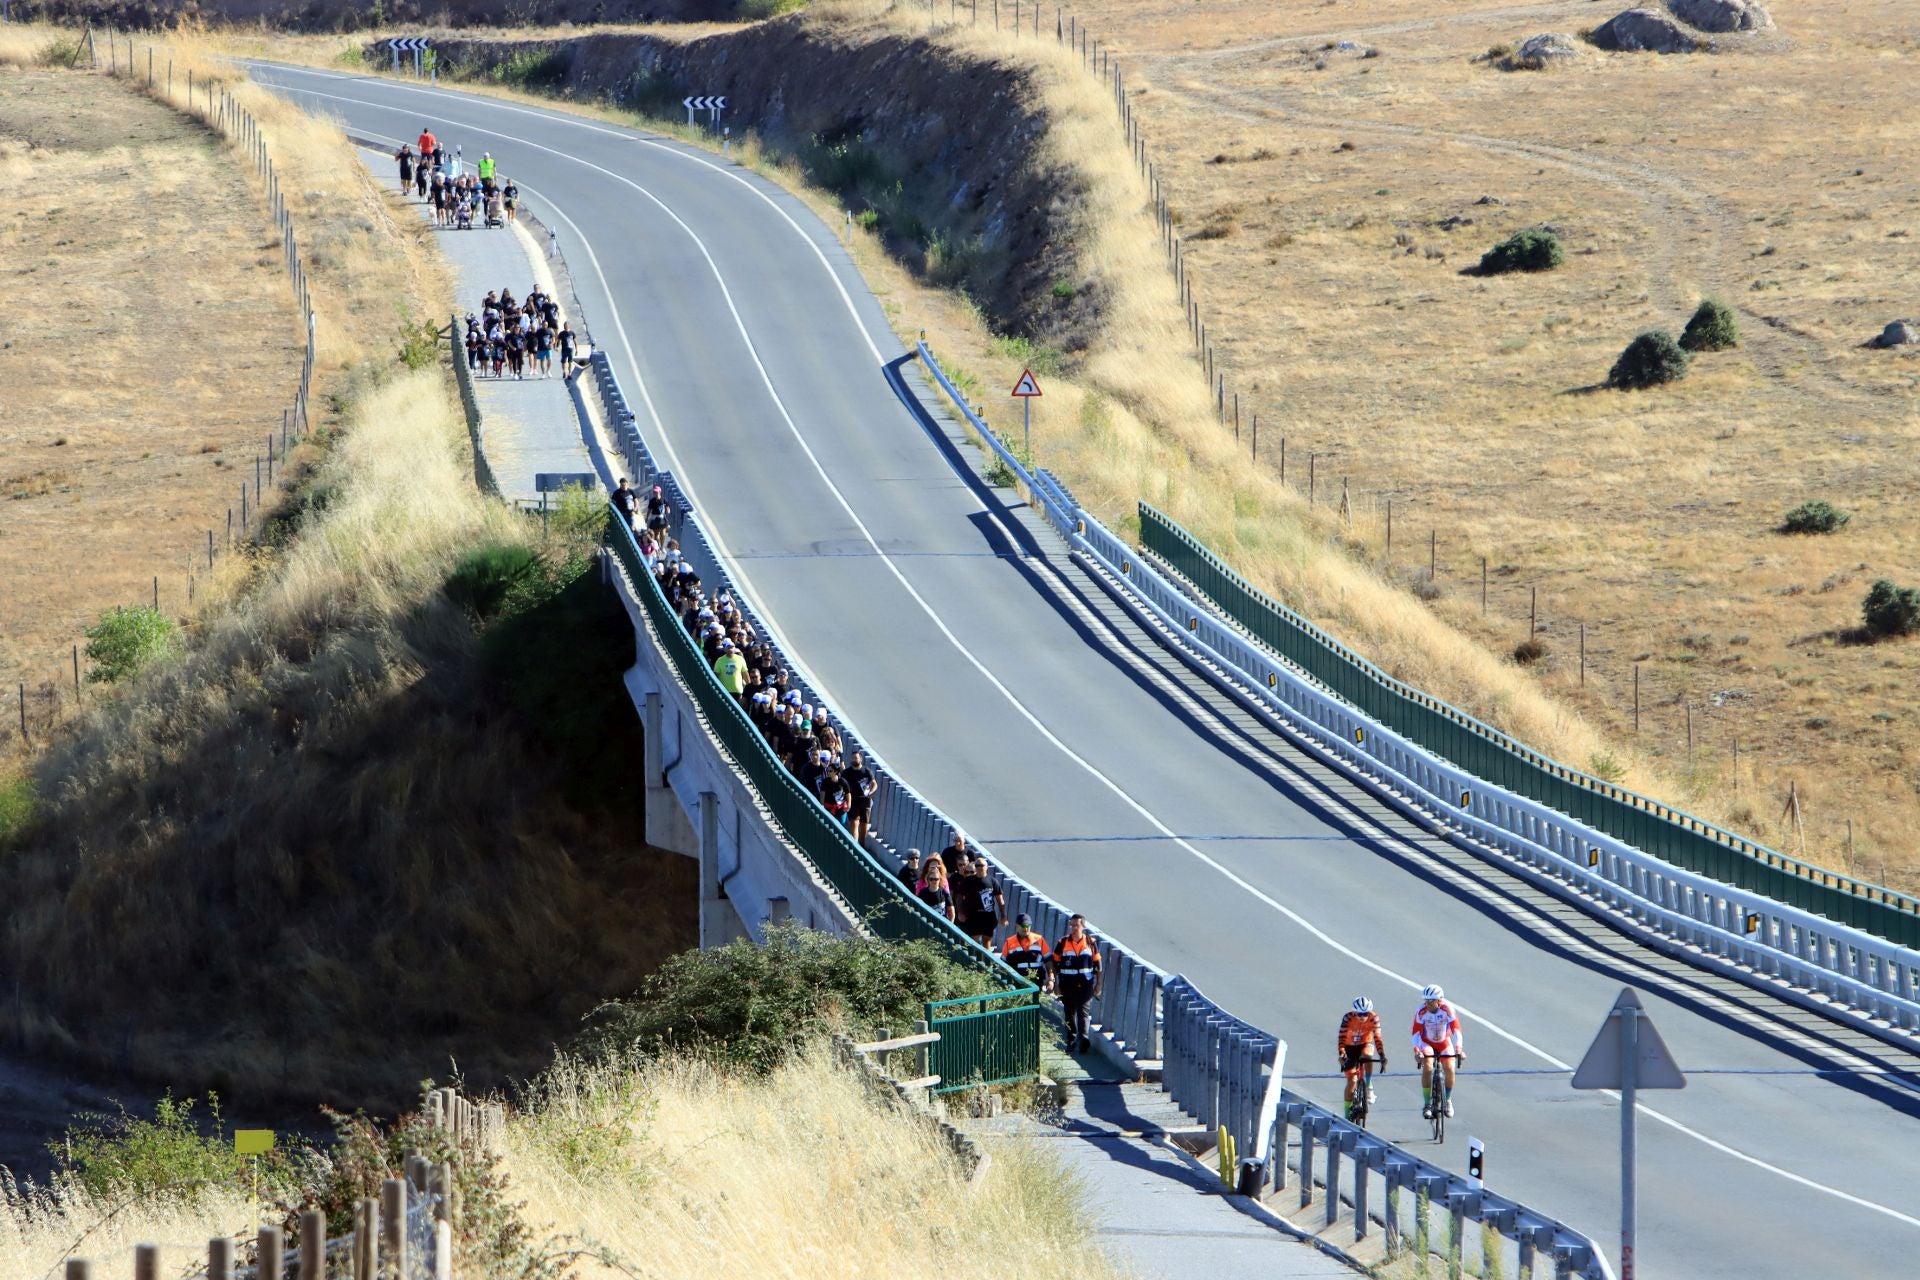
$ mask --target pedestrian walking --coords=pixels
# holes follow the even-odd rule
[[[400,192],[404,196],[412,188],[414,163],[411,145],[403,142],[395,155],[398,163]]]
[[[925,868],[925,877],[918,890],[918,897],[938,914],[950,921],[955,918],[953,897],[947,883],[945,868],[936,858],[927,862]]]
[[[612,503],[621,513],[629,529],[635,528],[635,518],[639,509],[638,496],[630,486],[628,478],[623,476],[619,479],[617,487],[611,496]]]
[[[917,848],[909,848],[905,859],[897,871],[897,875],[910,892],[917,890],[921,872],[922,852]]]
[[[984,856],[977,856],[972,859],[963,887],[955,887],[956,900],[963,892],[971,899],[963,928],[972,939],[990,952],[1005,909],[1004,895],[992,876],[990,867]]]
[[[1022,977],[1044,992],[1052,987],[1049,965],[1050,950],[1044,936],[1033,930],[1030,917],[1026,912],[1015,916],[1014,927],[1002,945],[1001,954],[1006,963]]]
[[[1054,968],[1056,987],[1067,1023],[1069,1051],[1087,1053],[1091,1049],[1089,1006],[1100,995],[1101,975],[1100,956],[1092,938],[1086,933],[1084,916],[1076,914],[1070,918],[1067,933],[1054,944]]]
[[[563,376],[563,380],[570,380],[577,353],[577,335],[571,330],[570,323],[563,323],[557,338]]]
[[[851,753],[850,764],[843,774],[852,794],[848,825],[850,833],[856,842],[864,842],[870,830],[872,802],[877,790],[877,778],[865,763],[863,753],[857,750]]]

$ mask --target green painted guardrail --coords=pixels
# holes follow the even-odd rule
[[[1544,757],[1455,707],[1391,677],[1255,587],[1180,526],[1143,502],[1139,507],[1142,545],[1177,571],[1263,645],[1372,718],[1438,756],[1497,785],[1566,814],[1610,836],[1685,869],[1871,933],[1903,946],[1920,946],[1920,900],[1804,863],[1677,810]]]
[[[786,837],[877,937],[931,942],[958,963],[986,974],[1004,989],[994,993],[926,1004],[927,1022],[942,1038],[929,1049],[929,1070],[942,1078],[941,1092],[1032,1077],[1039,1072],[1040,996],[1036,988],[908,892],[898,877],[878,864],[777,759],[736,699],[727,693],[648,572],[627,522],[610,514],[607,537],[632,580],[668,657],[690,690],[710,730],[756,790]]]

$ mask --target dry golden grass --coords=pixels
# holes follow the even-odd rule
[[[0,72],[0,186],[9,192],[0,232],[9,323],[0,362],[0,713],[0,755],[20,747],[15,689],[25,682],[35,730],[72,715],[70,645],[103,608],[150,601],[156,575],[164,609],[186,612],[190,563],[199,595],[207,589],[206,532],[214,529],[224,553],[227,509],[254,480],[253,457],[263,450],[298,382],[302,337],[271,224],[225,150],[195,123],[104,76],[31,67]],[[0,58],[29,62],[48,39],[8,27]]]
[[[251,1199],[237,1190],[218,1189],[193,1201],[136,1201],[102,1198],[69,1181],[24,1193],[5,1180],[0,1180],[0,1280],[43,1280],[57,1273],[68,1256],[88,1258],[102,1277],[124,1277],[133,1274],[135,1245],[160,1243],[164,1268],[175,1274],[185,1270],[182,1260],[195,1257],[204,1265],[206,1243],[210,1238],[248,1231],[259,1223]]]
[[[794,1280],[885,1280],[929,1276],[999,1280],[1009,1269],[1098,1280],[1120,1274],[1094,1244],[1083,1189],[1038,1143],[990,1145],[988,1164],[971,1185],[945,1145],[911,1117],[872,1104],[859,1081],[818,1049],[763,1080],[736,1078],[691,1061],[667,1061],[631,1071],[560,1066],[532,1111],[508,1122],[503,1165],[537,1235],[552,1234],[555,1247],[590,1250],[577,1264],[581,1277],[685,1276],[784,1277]]]
[[[1306,2],[1170,11],[1161,3],[1112,0],[1086,16],[1120,52],[1175,207],[1183,213],[1202,303],[1230,378],[1263,413],[1263,439],[1286,433],[1296,480],[1306,452],[1320,453],[1321,499],[1350,476],[1361,556],[1395,582],[1426,578],[1429,530],[1438,532],[1439,615],[1499,654],[1525,638],[1531,587],[1552,656],[1523,681],[1588,716],[1658,770],[1641,785],[1792,852],[1801,845],[1779,819],[1789,781],[1805,803],[1808,856],[1910,889],[1920,882],[1920,851],[1914,848],[1920,729],[1902,694],[1916,657],[1910,645],[1846,643],[1873,578],[1910,579],[1920,520],[1905,499],[1917,476],[1914,360],[1859,345],[1909,308],[1919,264],[1910,250],[1914,143],[1891,123],[1908,91],[1903,72],[1916,6],[1836,3],[1778,15],[1783,32],[1733,40],[1715,57],[1608,55],[1586,47],[1577,66],[1543,74],[1503,73],[1474,57],[1542,30],[1574,31],[1600,17],[1581,5],[1545,6],[1529,15],[1406,0],[1357,15]],[[1742,347],[1697,360],[1693,377],[1667,392],[1586,394],[1632,334],[1657,325],[1677,332],[1700,296],[1717,296],[1740,312]],[[1559,228],[1570,258],[1550,275],[1481,279],[1460,273],[1500,237],[1543,222]],[[1773,532],[1787,508],[1823,497],[1855,514],[1839,537],[1794,539]],[[1191,229],[1227,203],[1243,207],[1238,233],[1193,243]],[[1583,766],[1590,754],[1522,722],[1522,735]],[[1384,563],[1383,509],[1393,498],[1395,563]],[[1632,672],[1641,663],[1641,733],[1632,734]],[[1480,615],[1480,557],[1491,565],[1490,610]],[[1584,689],[1576,660],[1582,622],[1588,658]]]

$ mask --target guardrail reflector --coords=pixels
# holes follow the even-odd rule
[[[1748,913],[1745,918],[1745,932],[1751,934],[1755,932],[1759,929],[1761,916],[1757,913]]]
[[[1363,727],[1356,727],[1353,732],[1353,736],[1356,743],[1364,743],[1365,739],[1365,731]]]
[[[1122,568],[1123,575],[1130,575],[1131,567],[1130,562],[1123,561]]]
[[[1470,807],[1472,802],[1472,792],[1463,790],[1460,802],[1461,807]]]
[[[1197,631],[1197,617],[1190,616],[1189,621],[1189,631]]]
[[[1267,677],[1267,682],[1270,688],[1277,687],[1277,675],[1270,672]]]
[[[1590,848],[1588,852],[1588,863],[1589,867],[1594,867],[1598,865],[1600,860],[1600,851],[1596,848]]]

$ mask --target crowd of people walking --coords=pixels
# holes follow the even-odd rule
[[[558,302],[535,286],[518,300],[507,288],[487,293],[478,315],[470,311],[465,318],[465,347],[468,367],[477,377],[550,378],[557,355],[563,380],[570,380],[574,370],[584,363],[585,352],[577,334],[564,319]]]
[[[823,705],[809,704],[770,643],[760,635],[726,589],[711,592],[672,535],[682,515],[659,484],[642,493],[622,476],[610,499],[634,532],[639,550],[667,601],[724,688],[739,703],[779,760],[863,846],[871,831],[872,807],[879,781],[858,749],[849,750]],[[1058,995],[1067,1021],[1069,1050],[1090,1050],[1090,1005],[1101,994],[1101,955],[1083,917],[1073,915],[1063,936],[1051,942],[1035,931],[1026,912],[1006,921],[1006,900],[987,859],[956,831],[949,846],[929,856],[910,848],[897,873],[905,889],[1037,987]]]
[[[516,219],[519,190],[511,178],[497,173],[497,163],[489,151],[471,166],[465,160],[459,145],[449,153],[429,128],[424,126],[416,143],[403,143],[395,154],[402,194],[414,191],[420,199],[431,201],[437,226],[471,230],[474,226],[501,227]]]

